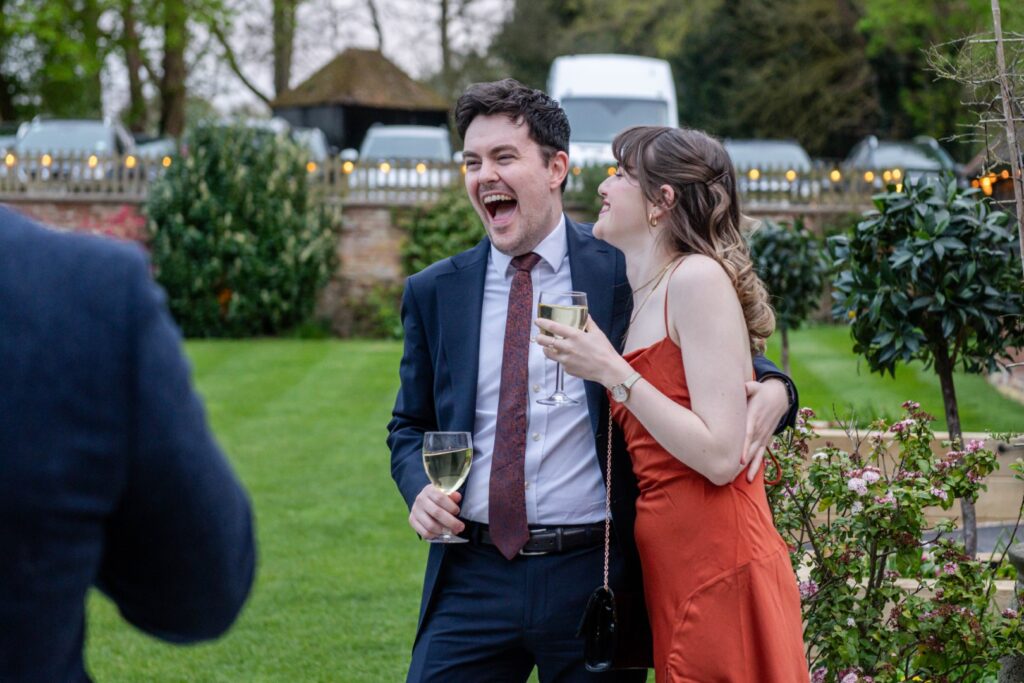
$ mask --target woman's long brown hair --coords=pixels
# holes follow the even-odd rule
[[[661,232],[661,238],[669,241],[670,250],[679,254],[699,253],[714,259],[726,271],[737,293],[746,322],[752,352],[763,352],[766,340],[774,330],[775,318],[765,287],[755,272],[747,244],[740,230],[740,216],[734,168],[724,147],[712,137],[698,130],[637,125],[620,133],[613,142],[613,153],[623,171],[636,180],[649,204],[664,206],[661,188],[665,184],[673,188],[676,200],[667,208],[665,228]]]

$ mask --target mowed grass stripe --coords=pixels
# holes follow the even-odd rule
[[[400,345],[392,343],[319,341],[259,341],[255,342],[193,342],[188,347],[196,367],[198,387],[208,402],[213,427],[250,491],[256,512],[260,547],[260,570],[257,586],[243,616],[229,636],[215,644],[181,650],[155,643],[120,623],[105,599],[90,604],[90,665],[100,680],[233,681],[386,681],[403,679],[417,614],[425,547],[414,538],[405,521],[407,512],[391,480],[384,438],[395,391]],[[216,363],[207,362],[207,353],[218,357]]]
[[[897,366],[895,378],[870,372],[866,361],[852,351],[853,343],[845,326],[816,325],[790,333],[790,353],[793,376],[799,388],[801,405],[813,407],[820,419],[834,420],[834,412],[847,419],[854,412],[863,425],[878,417],[897,418],[902,414],[901,403],[909,399],[920,402],[925,409],[937,418],[935,428],[945,430],[946,422],[939,381],[933,370],[919,362]],[[963,429],[970,431],[1000,431],[1024,430],[1024,406],[1002,396],[981,376],[957,372],[954,379]],[[780,358],[780,339],[776,334],[769,342],[768,357],[778,363]]]

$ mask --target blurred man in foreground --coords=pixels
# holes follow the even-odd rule
[[[179,336],[140,250],[134,245],[47,230],[0,206],[0,681],[88,681],[82,658],[85,595],[93,584],[109,595],[129,622],[157,638],[179,643],[215,638],[225,632],[239,613],[254,580],[255,554],[251,513],[247,496],[210,434],[201,405],[192,388]]]

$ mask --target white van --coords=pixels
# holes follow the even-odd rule
[[[669,64],[664,60],[628,55],[592,54],[562,56],[553,60],[548,81],[548,94],[560,102],[568,116],[571,128],[569,158],[574,166],[615,163],[611,151],[611,143],[616,134],[628,127],[638,125],[678,126],[678,111],[675,87]]]

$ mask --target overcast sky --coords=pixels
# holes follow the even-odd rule
[[[349,47],[376,48],[376,38],[366,0],[304,0],[298,13],[291,86],[299,84],[340,52]],[[384,54],[413,77],[422,78],[438,71],[440,62],[439,2],[435,0],[376,0],[384,35]],[[259,99],[246,88],[220,58],[220,48],[202,31],[192,36],[188,60],[191,67],[188,86],[191,93],[209,100],[224,114],[246,108],[266,111]],[[229,37],[247,77],[264,92],[272,95],[271,20],[271,0],[228,0],[239,9]],[[450,34],[454,49],[487,46],[511,5],[510,0],[471,0],[464,19],[453,22]],[[104,77],[104,114],[114,115],[126,105],[128,99],[127,76],[122,59],[119,55],[109,59]],[[159,45],[159,35],[147,38],[151,45]]]

